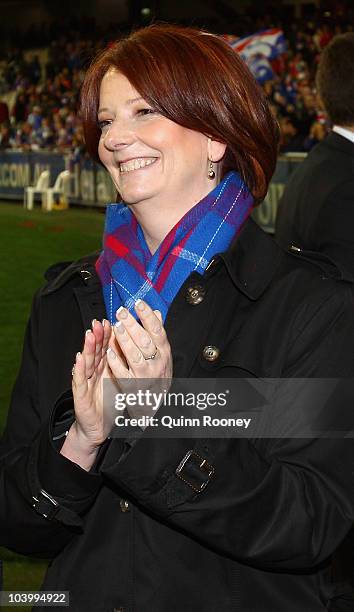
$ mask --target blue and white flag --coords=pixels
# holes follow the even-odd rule
[[[261,55],[270,60],[274,59],[286,51],[286,42],[283,31],[278,28],[271,28],[273,29],[263,30],[250,36],[242,37],[235,41],[230,43],[233,49],[239,53],[243,59],[247,61],[252,56],[257,55]]]
[[[267,58],[261,55],[255,55],[248,58],[246,62],[253,75],[260,84],[262,84],[269,80],[272,80],[274,76],[274,73],[270,64]]]

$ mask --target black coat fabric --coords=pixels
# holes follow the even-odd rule
[[[291,176],[286,186],[279,204],[276,222],[276,239],[285,249],[291,244],[307,249],[324,253],[354,274],[354,143],[332,131],[325,139],[314,148]]]
[[[95,256],[49,270],[47,285],[36,294],[26,334],[21,368],[14,390],[7,426],[1,448],[0,497],[0,544],[25,554],[52,559],[42,589],[70,591],[70,610],[77,612],[182,612],[300,612],[354,609],[354,600],[346,584],[332,583],[330,557],[347,535],[354,520],[354,446],[351,439],[149,439],[144,432],[134,446],[123,454],[124,442],[116,439],[106,442],[96,467],[87,473],[56,450],[55,433],[72,421],[71,367],[92,319],[106,316],[100,282],[94,270]],[[308,254],[291,255],[284,252],[249,219],[228,252],[216,257],[204,275],[193,273],[182,286],[168,312],[166,327],[173,353],[175,377],[351,377],[354,370],[354,311],[351,284],[328,279],[323,262]],[[191,448],[214,467],[214,474],[201,494],[176,476],[175,469]],[[31,506],[41,487],[59,503],[55,518],[45,518]],[[197,283],[205,288],[205,298],[195,306],[186,300],[187,289]],[[213,363],[202,357],[205,345],[215,345],[221,353]]]

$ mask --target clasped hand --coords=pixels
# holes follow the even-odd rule
[[[117,323],[112,327],[108,321],[93,321],[92,329],[86,332],[82,352],[77,353],[73,370],[72,385],[76,420],[69,432],[65,446],[70,445],[70,439],[74,442],[74,446],[86,449],[93,454],[98,447],[105,441],[111,430],[112,424],[105,416],[103,396],[103,379],[111,379],[120,391],[124,391],[124,381],[134,378],[139,379],[163,379],[164,388],[169,388],[172,377],[172,359],[171,348],[162,321],[161,313],[157,310],[152,310],[144,301],[139,300],[134,307],[141,323],[139,323],[126,308],[120,308],[117,312]],[[66,449],[63,454],[69,456]]]

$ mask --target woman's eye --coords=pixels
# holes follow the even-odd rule
[[[150,108],[142,108],[144,109],[139,109],[137,112],[137,114],[142,115],[146,115],[155,113],[154,109]]]
[[[111,123],[110,120],[100,120],[102,121],[98,121],[98,126],[101,131],[105,131],[103,130],[108,127],[110,124]]]

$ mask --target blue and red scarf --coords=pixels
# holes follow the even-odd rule
[[[164,321],[170,305],[186,278],[194,271],[203,273],[212,257],[217,253],[225,251],[251,212],[253,205],[253,198],[238,174],[230,171],[213,190],[185,214],[164,239],[154,254],[149,251],[143,232],[131,210],[123,203],[108,205],[107,209],[102,251],[96,263],[96,269],[102,283],[104,298],[108,317],[111,323],[116,323],[115,311],[122,305],[134,314],[134,304],[139,298],[145,300],[151,308],[160,310]]]

